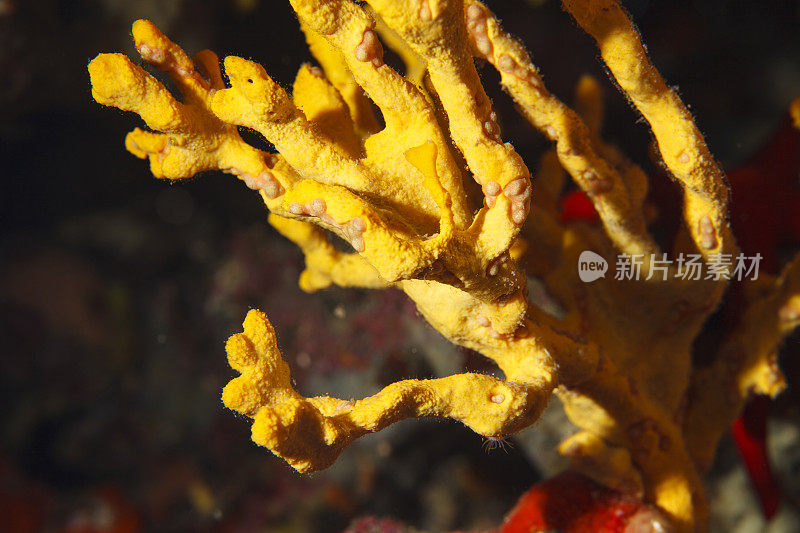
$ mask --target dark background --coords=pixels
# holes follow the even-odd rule
[[[286,88],[302,62],[312,60],[287,4],[272,1],[0,0],[0,232],[0,514],[19,530],[129,531],[139,527],[161,530],[338,530],[360,514],[391,515],[414,526],[432,529],[490,527],[540,475],[540,469],[519,446],[506,453],[483,453],[480,439],[456,424],[408,421],[346,453],[334,472],[302,477],[250,442],[248,424],[221,407],[219,390],[232,376],[222,346],[251,306],[263,309],[273,320],[298,383],[307,390],[345,390],[358,397],[398,378],[438,374],[437,357],[451,357],[459,368],[481,365],[473,355],[449,347],[419,319],[400,294],[334,290],[307,296],[295,287],[303,258],[266,226],[266,212],[259,198],[226,175],[211,172],[174,186],[153,179],[146,164],[123,150],[124,134],[141,123],[138,117],[96,104],[91,97],[85,64],[99,52],[134,53],[129,26],[136,18],[149,18],[191,54],[203,48],[257,60]],[[690,106],[713,152],[727,169],[744,162],[780,123],[790,101],[800,95],[800,3],[771,1],[627,1],[657,67]],[[603,79],[607,90],[606,136],[646,166],[650,131],[607,80],[592,43],[561,10],[557,1],[490,3],[508,30],[524,39],[549,88],[568,103],[578,77],[587,72]],[[504,133],[531,166],[547,145],[515,112],[492,71],[482,69],[484,81],[500,112]]]

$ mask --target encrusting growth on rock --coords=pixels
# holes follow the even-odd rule
[[[143,67],[120,54],[101,54],[89,63],[93,97],[100,103],[139,114],[148,128],[129,132],[124,145],[135,156],[148,160],[155,177],[178,181],[209,169],[225,171],[259,193],[271,213],[268,221],[306,255],[300,288],[310,292],[331,286],[401,289],[440,334],[495,361],[506,379],[468,373],[427,380],[406,380],[391,384],[373,396],[356,401],[325,397],[306,398],[295,390],[268,318],[256,309],[247,314],[243,332],[231,337],[226,347],[230,365],[240,373],[222,392],[225,405],[253,419],[252,438],[303,473],[328,467],[354,439],[409,417],[436,416],[457,419],[486,438],[501,439],[534,423],[555,391],[580,431],[560,447],[577,468],[598,481],[658,505],[680,531],[704,530],[707,510],[701,480],[721,436],[752,392],[777,395],[784,383],[774,357],[782,339],[800,323],[800,264],[796,258],[770,287],[761,280],[739,331],[730,334],[711,368],[692,368],[691,347],[703,324],[718,305],[734,271],[723,259],[739,253],[728,222],[728,186],[685,105],[651,64],[634,24],[615,0],[563,0],[564,7],[595,41],[611,76],[650,125],[663,161],[684,190],[684,225],[679,251],[694,250],[717,275],[698,279],[679,278],[674,266],[664,267],[664,275],[633,280],[605,278],[584,284],[575,273],[581,251],[590,250],[610,261],[618,253],[641,258],[644,273],[666,257],[647,230],[644,203],[648,178],[616,147],[602,140],[602,98],[596,81],[585,77],[578,86],[575,111],[549,93],[523,45],[504,31],[488,7],[476,0],[368,0],[364,6],[349,0],[291,0],[317,66],[301,65],[290,95],[258,64],[232,55],[224,59],[225,85],[215,53],[205,50],[191,58],[147,20],[135,21],[132,34],[143,61],[167,73],[183,96],[179,101]],[[476,56],[494,66],[525,118],[554,144],[536,167],[537,179],[503,136],[474,64]],[[559,221],[557,206],[566,173],[589,196],[602,226]],[[525,273],[539,277],[564,312],[553,317],[529,301]],[[276,147],[276,154],[258,150],[239,137],[238,125],[255,130]],[[408,65],[405,77],[383,62],[384,44],[397,53]],[[342,252],[329,243],[325,229],[351,244],[353,252]],[[370,103],[380,108],[385,125],[381,130]],[[482,191],[473,199],[467,181],[472,179]],[[792,107],[800,125],[800,103]]]

